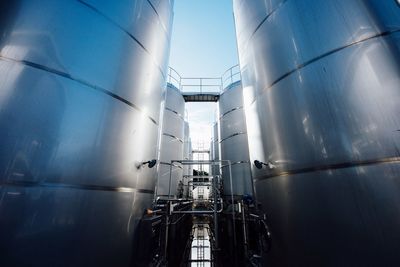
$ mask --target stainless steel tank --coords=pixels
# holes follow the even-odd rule
[[[234,12],[242,77],[251,160],[259,160],[271,165],[262,169],[252,168],[257,198],[269,218],[273,239],[272,251],[266,262],[273,266],[283,265],[314,266],[394,265],[399,262],[398,243],[400,236],[400,167],[399,162],[400,130],[400,8],[397,1],[350,1],[346,0],[260,1],[234,0]]]
[[[221,171],[224,187],[224,195],[228,196],[232,194],[236,196],[253,195],[249,155],[246,124],[243,106],[243,91],[241,82],[237,81],[227,87],[221,95],[219,101],[219,117],[220,137],[219,141],[220,147],[220,158],[223,160],[230,160],[231,164],[232,185],[231,187],[229,165],[225,163],[222,164]]]
[[[183,168],[181,164],[175,162],[171,167],[171,160],[182,160],[184,156],[185,123],[184,119],[185,103],[184,99],[180,91],[174,86],[168,83],[166,95],[165,108],[164,113],[160,152],[160,158],[159,173],[157,189],[157,195],[167,197],[170,192],[171,196],[176,196],[179,182],[182,181],[183,175]],[[170,174],[171,176],[171,186],[170,183]]]
[[[53,0],[33,1],[24,0],[3,2],[0,19],[0,225],[0,266],[130,266],[138,256],[135,249],[136,229],[144,209],[151,206],[157,176],[156,169],[138,165],[142,162],[157,158],[157,142],[160,104],[165,86],[166,69],[169,49],[172,8],[172,1],[121,1],[115,2],[84,0],[79,1]]]

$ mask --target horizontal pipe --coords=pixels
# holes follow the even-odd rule
[[[190,210],[186,211],[173,211],[170,213],[175,214],[212,214],[215,212],[212,210],[208,210],[206,211],[202,210],[196,211],[198,210]]]
[[[216,211],[212,210],[205,210],[207,211],[201,210],[197,211],[195,210],[179,211],[173,211],[172,209],[171,214],[212,214]],[[221,213],[223,209],[223,203],[222,201],[220,202],[221,206],[220,210],[217,210],[217,213]]]

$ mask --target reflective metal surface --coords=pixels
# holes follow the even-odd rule
[[[182,180],[183,171],[183,167],[175,162],[171,170],[171,160],[182,160],[184,157],[185,123],[184,118],[185,106],[185,102],[181,93],[176,87],[168,83],[166,94],[165,108],[164,113],[160,152],[160,158],[159,173],[157,191],[157,195],[166,196],[169,194],[169,190],[170,172],[172,176],[171,185],[171,195],[177,195],[178,182]]]
[[[157,174],[156,168],[137,167],[142,162],[157,158],[159,113],[163,92],[169,47],[170,24],[172,17],[172,2],[157,5],[145,0],[112,2],[102,1],[27,1],[10,1],[2,5],[0,29],[0,244],[0,266],[129,266],[135,260],[135,230],[145,208],[151,206]]]
[[[272,251],[267,263],[274,265],[328,266],[355,265],[392,265],[400,260],[398,249],[400,214],[399,150],[400,146],[400,93],[399,89],[400,61],[400,9],[396,1],[358,1],[336,0],[317,1],[305,0],[253,1],[235,0],[234,9],[243,86],[247,126],[251,161],[273,162],[276,168],[259,170],[252,166],[257,197],[269,218],[274,242]]]
[[[248,145],[246,123],[243,107],[243,93],[241,81],[238,81],[227,87],[220,97],[219,104],[219,116],[220,137],[219,141],[221,150],[220,155],[222,160],[230,160],[232,165],[231,167],[232,177],[232,192],[231,190],[229,169],[227,165],[221,168],[224,187],[224,195],[230,195],[233,191],[233,195],[253,195],[250,166]]]

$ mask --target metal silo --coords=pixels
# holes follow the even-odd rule
[[[220,135],[219,143],[221,151],[220,156],[222,160],[231,160],[232,184],[233,191],[231,191],[229,168],[226,163],[222,164],[222,177],[224,185],[224,193],[226,196],[232,193],[236,196],[249,195],[253,195],[250,165],[248,147],[246,124],[245,116],[243,108],[243,91],[241,82],[237,81],[227,87],[221,95],[219,101],[219,111],[220,115],[219,119]]]
[[[400,64],[400,8],[397,1],[349,1],[345,0],[303,1],[246,1],[234,0],[234,11],[244,94],[251,161],[259,160],[270,166],[259,170],[252,166],[257,198],[270,221],[273,244],[268,261],[274,265],[326,266],[355,265],[392,265],[399,262],[398,243],[400,236],[400,179],[399,153],[400,143],[400,92],[399,88]]]
[[[134,248],[137,224],[145,208],[151,206],[157,176],[156,169],[139,163],[157,158],[159,114],[166,74],[172,16],[172,1],[121,1],[115,2],[84,0],[78,1],[27,1],[10,1],[2,5],[0,29],[0,250],[0,266],[129,266],[139,256]]]
[[[165,108],[164,113],[160,152],[160,159],[157,195],[163,197],[168,196],[169,191],[172,197],[178,195],[177,191],[179,182],[182,181],[183,173],[183,167],[178,163],[174,163],[171,167],[171,160],[182,160],[184,156],[185,120],[184,122],[185,101],[180,91],[174,86],[168,83],[166,95]],[[170,182],[170,174],[171,176],[171,185]]]

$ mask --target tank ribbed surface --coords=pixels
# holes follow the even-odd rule
[[[135,229],[144,209],[151,206],[157,175],[156,168],[136,167],[141,162],[157,158],[160,108],[165,84],[172,15],[172,1],[123,0],[115,2],[87,0],[73,1],[59,0],[27,1],[9,1],[2,5],[0,31],[0,182],[0,266],[130,266],[137,258],[135,246]]]
[[[273,241],[272,250],[266,264],[279,265],[321,266],[360,265],[392,265],[400,260],[397,251],[397,244],[400,237],[398,212],[400,208],[399,152],[400,106],[400,59],[399,55],[400,33],[400,9],[396,1],[290,1],[286,0],[268,1],[246,1],[235,0],[234,11],[243,86],[250,159],[271,162],[276,168],[252,169],[257,199],[270,220]]]
[[[179,181],[182,181],[183,173],[183,168],[181,164],[175,162],[171,167],[171,160],[182,160],[184,156],[185,126],[184,116],[185,106],[185,101],[180,91],[172,85],[168,84],[167,88],[163,124],[162,135],[161,139],[159,175],[157,194],[161,196],[168,196],[169,193],[176,196]],[[169,184],[171,174],[171,186]]]
[[[220,156],[222,160],[227,160],[231,161],[232,191],[230,182],[229,165],[226,163],[222,163],[222,168],[221,168],[224,187],[224,195],[228,196],[232,194],[237,196],[246,195],[252,195],[252,186],[250,166],[248,146],[246,123],[243,105],[243,91],[241,82],[237,82],[227,87],[220,97],[219,104],[219,116],[220,137],[219,141],[220,149]]]

